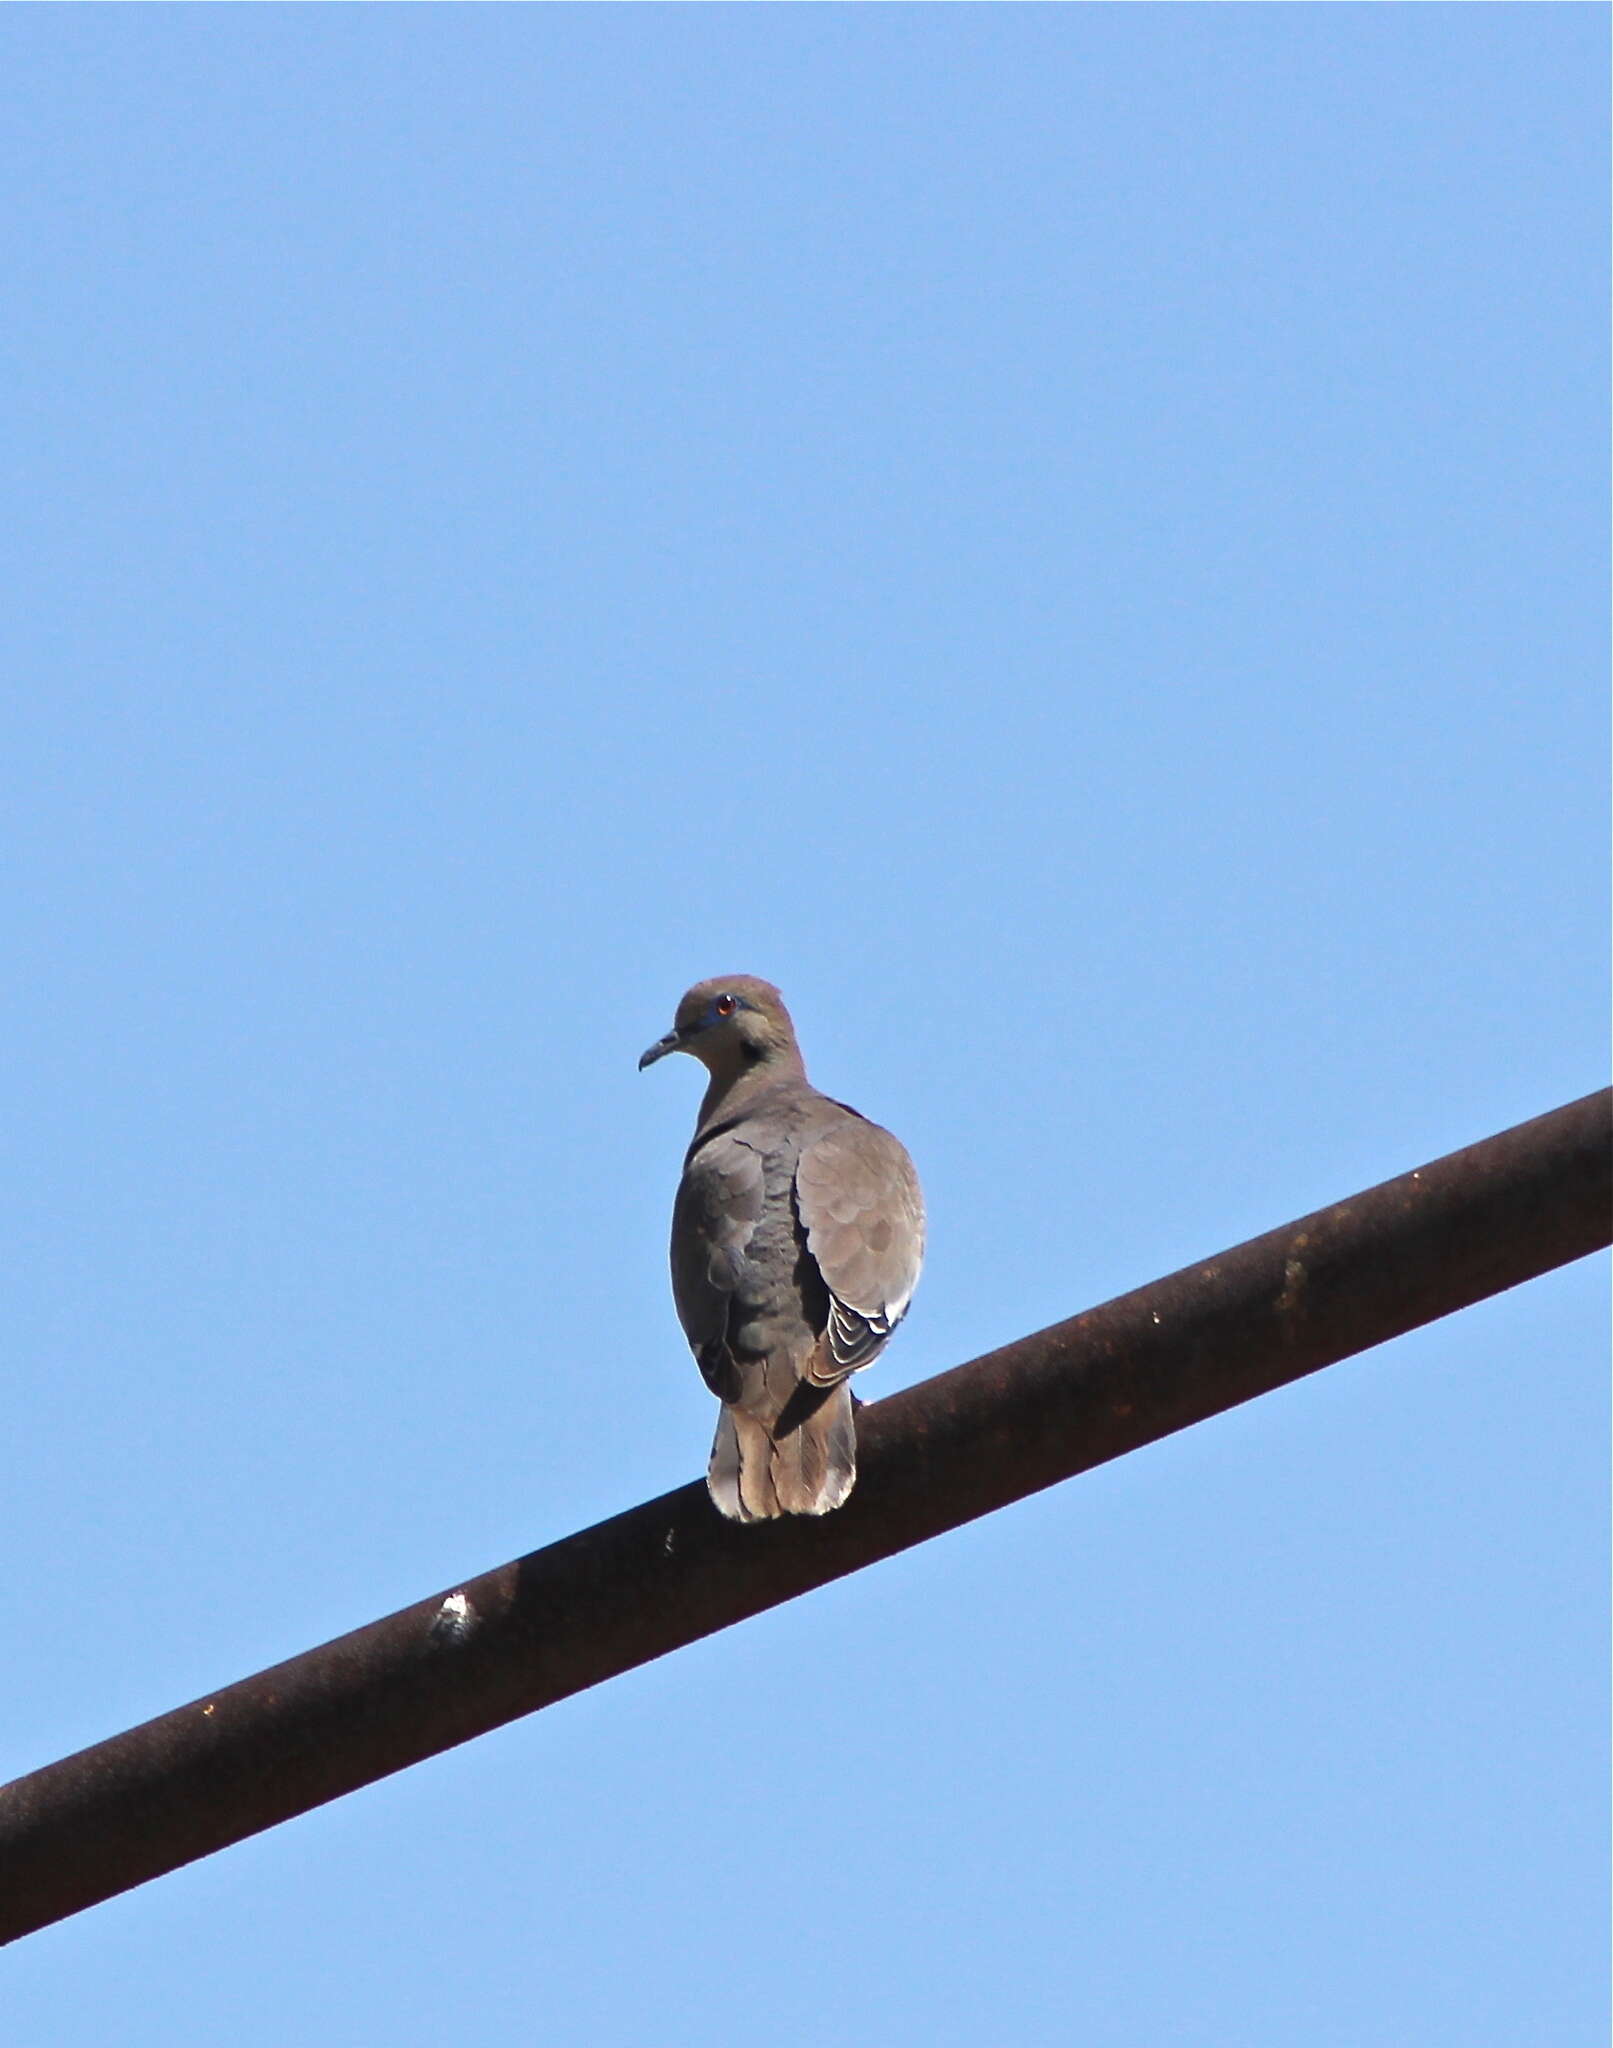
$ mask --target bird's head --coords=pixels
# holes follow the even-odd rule
[[[799,1058],[791,1019],[778,990],[769,983],[747,974],[702,980],[687,991],[677,1006],[674,1028],[645,1051],[639,1061],[640,1071],[675,1050],[688,1052],[700,1060],[716,1080],[728,1080],[760,1064],[790,1057]]]

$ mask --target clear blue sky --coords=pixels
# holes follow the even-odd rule
[[[0,20],[5,692],[0,712],[5,1445],[0,1524],[12,1622],[0,1676],[0,1775],[24,1771],[696,1475],[713,1420],[668,1299],[664,1232],[698,1075],[633,1064],[695,977],[749,969],[785,987],[816,1079],[902,1134],[927,1183],[932,1256],[911,1318],[864,1388],[876,1396],[1593,1087],[1604,1077],[1607,12],[1586,6],[1325,8],[17,9]],[[6,2048],[438,2044],[1077,2044],[1084,2048],[1576,2048],[1605,2038],[1605,1273],[1587,1264],[1327,1373],[34,1937],[0,1965]]]

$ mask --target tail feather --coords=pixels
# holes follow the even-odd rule
[[[791,1416],[792,1401],[772,1427],[736,1406],[723,1405],[708,1470],[708,1489],[717,1508],[729,1519],[747,1522],[791,1514],[821,1515],[841,1506],[851,1491],[856,1477],[855,1420],[849,1385],[842,1382],[817,1398],[797,1416]]]

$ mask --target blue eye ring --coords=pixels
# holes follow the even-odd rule
[[[726,1018],[733,1015],[738,1006],[737,998],[730,993],[725,992],[714,998],[712,1006],[714,1012],[720,1018]]]

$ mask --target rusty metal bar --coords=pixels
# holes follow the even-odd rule
[[[1613,1235],[1613,1092],[1603,1090],[915,1386],[861,1412],[860,1484],[845,1508],[823,1519],[744,1527],[724,1522],[693,1483],[0,1788],[0,1941],[16,1938],[448,1748],[1306,1374],[1606,1246]]]

